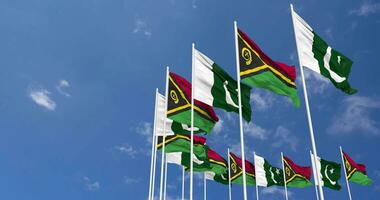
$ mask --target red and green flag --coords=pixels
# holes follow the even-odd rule
[[[229,158],[230,160],[230,169],[231,177],[230,175],[231,181],[231,183],[239,184],[243,184],[243,176],[242,159],[234,154],[230,152]],[[255,169],[254,165],[250,162],[246,160],[245,161],[246,177],[246,181],[247,185],[255,185]]]
[[[261,50],[259,46],[248,37],[244,32],[239,29],[237,35],[238,33],[238,45],[240,69],[240,75],[242,82],[252,87],[256,87],[266,89],[273,92],[277,94],[286,96],[290,98],[295,106],[298,107],[300,106],[300,101],[298,96],[297,89],[295,81],[296,77],[296,70],[294,66],[289,66],[280,62],[274,61]]]
[[[353,160],[343,151],[344,165],[345,163],[346,172],[346,176],[349,181],[355,183],[365,186],[367,186],[372,184],[372,180],[367,176],[366,170],[366,166],[362,164],[359,164],[357,163]]]
[[[191,90],[192,86],[186,79],[170,71],[169,77],[168,100],[168,106],[167,117],[172,120],[183,124],[191,125]],[[210,133],[214,126],[219,120],[215,112],[212,107],[194,98],[194,126],[200,129],[205,131],[206,133]]]
[[[208,147],[207,150],[207,158],[205,159],[205,163],[209,163],[207,164],[209,165],[193,166],[193,170],[196,172],[212,172],[216,174],[225,174],[227,170],[227,163],[225,159],[213,150]],[[186,170],[188,171],[190,166],[186,166]]]
[[[286,185],[290,187],[304,188],[305,187],[312,186],[312,184],[310,181],[311,171],[311,167],[306,167],[300,166],[296,164],[290,159],[285,156],[284,155],[283,160],[285,171],[285,175]]]

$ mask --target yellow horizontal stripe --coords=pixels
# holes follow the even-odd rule
[[[213,162],[217,164],[222,165],[225,167],[227,167],[225,163],[223,162],[215,161],[217,160],[210,159],[210,162]]]
[[[266,64],[265,65],[252,69],[241,72],[240,71],[240,76],[246,75],[252,73],[257,72],[264,69],[268,68],[274,73],[278,75],[285,81],[292,85],[296,86],[294,82],[290,79],[284,76],[282,73],[275,69],[273,67]],[[260,60],[264,63],[266,63],[266,62],[262,60],[259,54],[254,50],[253,49],[240,35],[239,33],[238,35],[243,42],[244,42],[246,46],[248,46],[250,50],[254,52]]]

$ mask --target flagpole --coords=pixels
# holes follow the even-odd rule
[[[229,200],[232,200],[232,194],[231,179],[231,172],[230,163],[230,159],[229,155],[230,157],[230,151],[228,147],[228,157],[227,155],[228,161],[228,174],[229,190]]]
[[[153,182],[152,184],[153,176],[153,170],[154,160],[154,156],[155,150],[154,152],[155,146],[155,132],[156,128],[157,108],[158,90],[158,88],[156,88],[155,97],[154,118],[153,124],[152,139],[151,158],[150,174],[149,185],[149,195],[148,199],[152,200],[152,189],[154,186]]]
[[[165,149],[166,131],[166,115],[167,109],[168,97],[169,73],[169,67],[167,67],[166,70],[166,78],[165,95],[166,100],[165,103],[165,118],[163,126],[163,143],[161,153],[161,166],[160,183],[160,191],[159,200],[162,200],[163,192],[163,185],[164,173],[165,153]]]
[[[165,152],[165,171],[164,176],[165,174],[164,181],[164,190],[163,199],[166,200],[166,196],[168,195],[166,195],[167,183],[167,167],[168,165],[167,160],[167,156]]]
[[[204,200],[207,200],[207,187],[206,183],[207,185],[206,175],[207,174],[203,173],[204,177],[203,181],[204,187]]]
[[[317,163],[317,153],[314,135],[312,121],[309,105],[307,89],[306,88],[306,84],[304,76],[303,67],[301,62],[300,59],[299,45],[298,45],[295,28],[294,17],[294,11],[293,6],[294,5],[290,4],[291,10],[292,13],[291,13],[293,24],[295,38],[298,56],[300,70],[301,72],[301,77],[303,85],[304,98],[305,102],[307,115],[309,128],[311,141],[312,145],[313,154],[314,162]],[[320,183],[319,174],[319,173],[316,174],[317,178],[319,191],[319,195],[321,200],[324,200],[324,197],[322,187]]]
[[[184,186],[185,182],[185,168],[186,167],[182,166],[182,200],[184,200],[184,194],[185,190]]]
[[[340,145],[340,151],[342,162],[343,167],[344,171],[345,177],[347,188],[348,193],[349,197],[349,200],[352,200],[351,192],[350,189],[349,182],[347,177],[346,168],[343,155],[342,147]]]
[[[283,152],[281,152],[281,159],[283,171],[284,189],[285,187],[285,199],[288,200],[288,199],[287,184],[286,179],[284,163]]]
[[[157,135],[155,135],[154,138],[153,143],[154,141],[154,155],[153,170],[152,185],[152,187],[151,200],[155,199],[154,198],[155,188],[155,184],[156,170],[157,154]]]
[[[192,43],[192,74],[191,81],[192,85],[191,96],[191,138],[190,157],[190,196],[190,200],[193,200],[193,139],[194,129],[193,131],[194,123],[194,89],[195,91],[194,84],[195,71],[194,68],[194,55],[195,45],[196,44]]]
[[[259,200],[259,195],[258,188],[259,190],[258,186],[257,181],[255,185],[256,189],[256,200]],[[256,156],[255,152],[252,153],[254,153],[254,160]],[[258,174],[256,172],[255,170],[255,174]],[[255,169],[256,171],[256,166]]]
[[[316,179],[316,173],[318,173],[318,171],[316,165],[313,161],[312,153],[311,150],[309,151],[312,164],[313,173],[314,183],[315,185],[316,199],[319,200],[318,189],[317,183],[318,185],[318,183]]]
[[[235,44],[236,61],[238,90],[239,111],[239,117],[240,133],[241,153],[242,160],[243,176],[243,194],[244,200],[247,200],[247,195],[246,176],[245,155],[243,127],[242,109],[241,94],[240,74],[240,65],[239,60],[238,43],[237,27],[237,23],[235,20],[234,22]]]

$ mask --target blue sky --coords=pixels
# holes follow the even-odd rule
[[[288,1],[268,1],[164,0],[160,1],[148,0],[131,1],[125,0],[67,0],[63,1],[31,0],[0,0],[0,198],[21,200],[66,199],[78,200],[119,199],[145,199],[148,191],[151,131],[153,118],[155,88],[164,89],[165,66],[169,65],[173,71],[189,79],[191,71],[191,43],[195,42],[198,49],[210,57],[232,75],[236,77],[233,30],[233,20],[274,59],[298,66],[295,44]],[[307,71],[307,82],[319,156],[328,160],[340,161],[338,146],[342,146],[354,159],[367,165],[369,176],[375,180],[373,186],[367,187],[350,184],[354,199],[376,199],[380,194],[380,159],[377,152],[380,141],[380,105],[378,55],[380,28],[380,1],[324,1],[309,0],[305,1],[292,1],[298,13],[331,45],[354,61],[350,78],[351,85],[359,90],[359,94],[348,96],[337,90],[323,78]],[[251,160],[254,151],[275,165],[280,165],[280,151],[302,165],[310,165],[309,155],[310,143],[304,103],[297,110],[284,98],[259,89],[252,89],[253,122],[245,126],[246,153]],[[221,154],[226,155],[228,147],[238,152],[239,143],[238,116],[218,110],[221,121],[209,137],[207,143]],[[180,181],[181,169],[177,166],[169,166],[168,185],[168,196],[172,199],[180,198]],[[208,198],[213,199],[228,199],[227,187],[208,181]],[[313,199],[314,188],[301,189],[290,189],[291,199]],[[260,188],[260,196],[264,199],[283,199],[281,187],[266,189]],[[325,196],[329,199],[347,199],[346,187],[342,178],[342,190],[338,192],[325,189]],[[200,176],[196,176],[195,189],[196,200],[202,198],[202,188]],[[241,199],[242,187],[233,186],[234,199]],[[254,199],[254,188],[249,188],[249,198]],[[300,83],[298,82],[300,98],[304,99]]]

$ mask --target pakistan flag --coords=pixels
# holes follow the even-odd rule
[[[318,35],[314,31],[296,12],[292,11],[292,13],[298,51],[299,55],[300,65],[304,66],[310,69],[315,72],[320,74],[327,78],[339,89],[348,94],[353,94],[357,92],[357,90],[351,87],[348,81],[348,77],[350,73],[352,64],[353,63],[350,59],[333,48],[328,44]]]
[[[320,182],[322,186],[327,187],[334,190],[340,190],[341,188],[338,181],[340,179],[341,173],[341,165],[337,163],[332,161],[328,161],[317,157],[317,163],[315,166],[313,156],[311,153],[311,158],[313,165],[317,170],[316,170],[319,174],[319,182]],[[315,185],[318,185],[318,182],[316,181]],[[314,174],[315,173],[315,169],[313,169]],[[313,176],[316,177],[316,174]]]
[[[195,90],[194,91],[194,98],[199,100],[210,106],[217,107],[225,110],[228,112],[239,112],[238,91],[238,85],[236,80],[235,80],[212,60],[197,50],[195,48],[193,53],[194,59],[194,80],[193,82]],[[245,119],[248,123],[251,119],[250,92],[250,87],[244,84],[241,84],[241,90],[242,114]]]
[[[256,184],[259,186],[267,187],[275,185],[282,186],[284,185],[284,181],[283,170],[279,168],[275,167],[274,167],[262,157],[255,155],[254,156],[255,168],[256,180]]]

